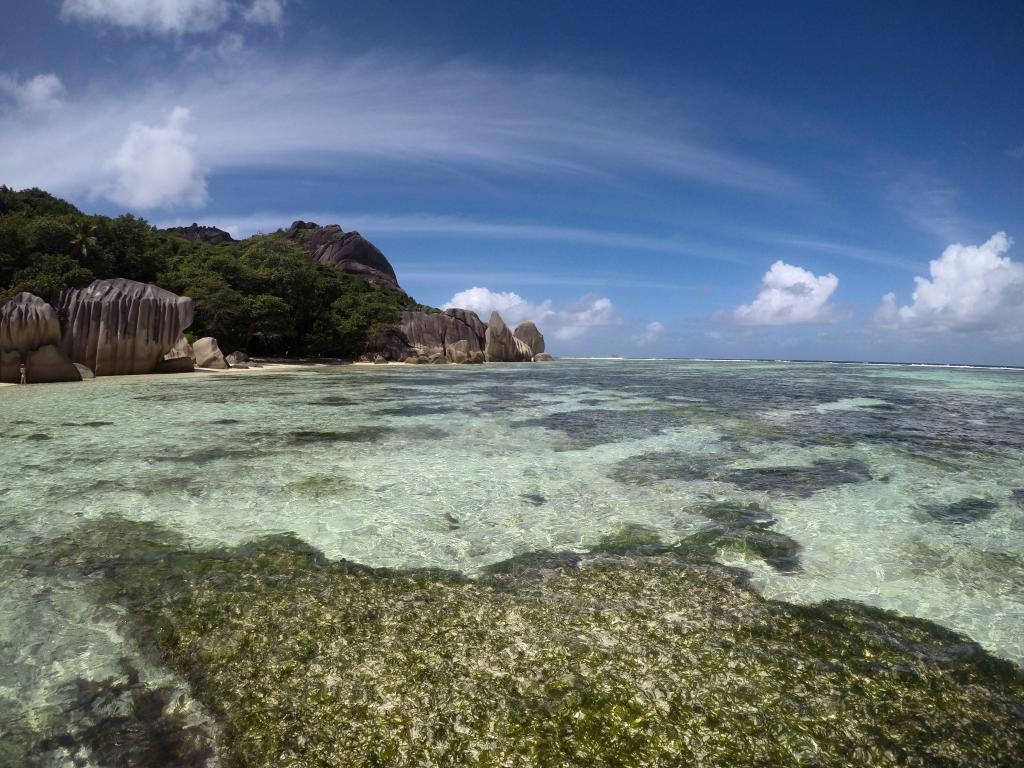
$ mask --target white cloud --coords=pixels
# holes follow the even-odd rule
[[[551,308],[552,302],[548,300],[534,305],[515,292],[496,292],[484,287],[473,287],[453,295],[449,302],[443,305],[441,309],[462,308],[474,311],[486,322],[491,312],[497,311],[508,324],[514,325],[525,320],[532,320],[539,325],[554,314]]]
[[[638,344],[645,345],[653,343],[664,332],[665,327],[660,321],[652,321],[646,325],[643,333],[634,339]]]
[[[253,24],[269,26],[278,26],[283,19],[285,0],[254,0],[243,12],[243,16],[246,21]]]
[[[1014,242],[1004,232],[998,232],[982,245],[950,244],[939,258],[931,261],[929,268],[930,278],[915,277],[916,288],[910,305],[899,306],[894,293],[886,293],[874,316],[874,326],[884,329],[907,328],[936,332],[970,332],[983,331],[1009,335],[1024,331],[1024,263],[1012,261],[1006,254]]]
[[[391,175],[397,168],[429,168],[434,176],[470,170],[505,176],[529,176],[551,182],[592,181],[612,185],[655,175],[776,196],[802,194],[806,188],[787,172],[714,144],[696,133],[683,108],[667,116],[662,106],[614,82],[551,71],[505,68],[470,62],[381,55],[274,60],[259,52],[243,49],[213,63],[206,57],[181,62],[179,70],[135,81],[98,82],[76,94],[46,123],[27,131],[24,120],[0,110],[0,177],[13,186],[40,186],[68,197],[83,196],[95,187],[99,159],[110,156],[128,123],[148,121],[167,105],[188,104],[202,127],[199,160],[211,174],[223,169],[287,168],[298,175],[311,168],[320,173]],[[295,94],[316,107],[295,119]]]
[[[738,307],[731,316],[734,321],[743,325],[782,325],[831,323],[840,320],[840,313],[828,302],[838,286],[839,280],[833,273],[817,276],[805,269],[778,260],[762,278],[762,288],[752,303]]]
[[[125,139],[107,164],[114,178],[105,195],[113,201],[127,206],[145,209],[183,204],[200,205],[206,201],[206,182],[192,147],[195,139],[184,130],[189,117],[189,110],[183,107],[174,107],[164,125],[132,124]]]
[[[53,109],[61,104],[65,95],[65,88],[61,80],[55,73],[38,74],[26,81],[20,81],[14,76],[0,74],[0,93],[5,93],[17,103],[19,107],[31,112],[38,112]]]
[[[562,341],[579,339],[595,328],[607,327],[620,324],[610,299],[589,294],[576,301],[554,308],[552,300],[548,299],[538,303],[531,302],[514,292],[496,292],[484,287],[474,287],[455,294],[442,308],[447,309],[455,307],[469,309],[477,313],[485,322],[492,311],[497,311],[508,324],[513,326],[525,320],[533,320],[544,333]]]
[[[170,35],[209,32],[222,26],[229,18],[233,4],[230,0],[64,0],[61,10],[62,19],[113,25],[131,30]]]

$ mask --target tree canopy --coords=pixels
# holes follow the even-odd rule
[[[282,233],[258,235],[242,241],[212,245],[193,242],[175,234],[157,229],[143,219],[127,214],[115,218],[84,214],[67,202],[38,189],[16,191],[0,185],[0,300],[25,290],[53,302],[62,288],[82,286],[98,278],[121,277],[154,284],[195,300],[195,319],[189,335],[216,337],[223,348],[261,354],[354,357],[364,352],[368,336],[399,324],[401,310],[418,306],[412,299],[312,260],[299,245],[288,241]]]

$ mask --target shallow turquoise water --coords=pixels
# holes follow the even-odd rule
[[[162,522],[202,541],[234,543],[270,532],[293,531],[328,554],[371,565],[434,566],[471,572],[524,551],[583,548],[626,525],[644,525],[673,541],[709,524],[694,508],[710,501],[757,502],[775,521],[774,529],[801,544],[799,570],[779,572],[758,559],[723,554],[723,561],[750,569],[764,594],[797,602],[846,597],[930,619],[966,633],[996,654],[1024,662],[1024,371],[840,365],[663,361],[562,361],[546,365],[441,367],[353,366],[296,371],[104,379],[76,384],[0,389],[0,552],[9,555],[72,529],[85,519],[112,514]],[[0,720],[55,698],[62,682],[113,673],[125,652],[116,614],[87,600],[80,584],[26,578],[4,558],[0,565]]]

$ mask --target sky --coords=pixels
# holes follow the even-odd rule
[[[509,323],[533,318],[556,355],[862,360],[1024,365],[1024,2],[659,2],[563,2],[236,0],[0,0],[0,185],[44,188],[93,213],[133,212],[160,226],[200,222],[241,236],[277,230],[298,218],[360,231],[386,253],[407,292],[425,304],[500,311]]]

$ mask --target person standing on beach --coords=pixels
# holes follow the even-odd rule
[[[25,364],[21,362],[20,367],[20,385],[27,385],[27,373]]]

